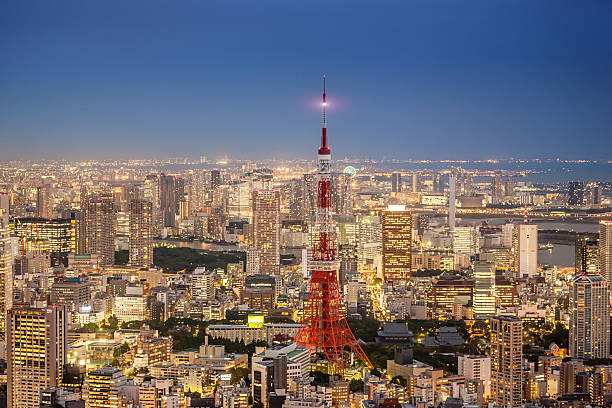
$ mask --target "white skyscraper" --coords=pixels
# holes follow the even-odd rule
[[[495,306],[495,265],[487,262],[476,262],[474,266],[474,277],[475,283],[473,299],[473,308],[475,319],[486,319],[494,316],[496,311]]]
[[[458,375],[463,376],[468,380],[479,380],[483,382],[485,395],[490,395],[491,381],[491,357],[483,355],[458,355]]]
[[[455,227],[453,234],[453,249],[456,254],[459,253],[473,254],[479,252],[479,245],[478,228],[466,226],[467,227]]]
[[[214,299],[215,291],[214,283],[215,281],[215,276],[213,271],[208,271],[203,267],[199,267],[194,270],[191,276],[192,294],[193,298],[199,300],[210,300]]]
[[[501,226],[502,233],[501,236],[501,246],[505,248],[512,248],[513,244],[513,233],[515,225],[511,223],[508,223]]]
[[[454,175],[451,175],[449,179],[449,202],[448,219],[448,223],[450,230],[454,230],[455,226],[455,206],[456,184],[456,180]]]
[[[519,224],[514,227],[513,238],[513,245],[515,269],[520,277],[531,277],[536,275],[538,262],[538,234],[537,225],[529,224]]]

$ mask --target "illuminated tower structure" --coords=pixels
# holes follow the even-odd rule
[[[345,348],[349,349],[371,369],[373,366],[357,342],[347,322],[345,308],[340,295],[338,276],[339,263],[336,259],[336,248],[335,231],[330,210],[331,202],[331,151],[327,143],[326,126],[326,105],[325,76],[324,81],[322,105],[322,128],[321,145],[318,150],[317,197],[317,209],[313,245],[313,258],[310,262],[311,276],[308,299],[305,305],[301,326],[295,338],[297,344],[308,349],[312,352],[318,352],[324,354],[330,365],[328,373],[343,375],[345,367]]]

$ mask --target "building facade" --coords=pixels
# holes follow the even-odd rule
[[[129,264],[133,266],[149,267],[153,265],[153,212],[151,202],[143,200],[136,199],[129,201]]]
[[[89,254],[99,254],[99,262],[101,266],[110,266],[114,264],[115,248],[114,242],[115,232],[115,214],[112,196],[97,196],[89,198],[87,205],[87,224],[86,228],[87,232],[87,250]]]
[[[40,390],[61,385],[62,367],[65,362],[66,354],[66,325],[65,310],[62,305],[42,308],[26,307],[18,307],[10,309],[7,315],[7,407],[12,408],[38,408],[40,403]]]
[[[610,293],[608,280],[599,275],[589,275],[583,274],[576,277],[572,283],[570,299],[570,354],[574,357],[586,360],[596,358],[608,358],[610,351]]]
[[[522,322],[520,318],[513,316],[498,316],[491,319],[491,342],[490,346],[491,368],[491,395],[496,404],[506,407],[517,407],[521,405],[522,401]]]
[[[389,208],[382,213],[382,257],[383,279],[390,282],[399,281],[407,281],[410,277],[412,263],[411,259],[412,245],[412,215],[411,211],[406,210],[404,206],[389,206]]]
[[[612,282],[612,221],[606,220],[600,222],[599,237],[599,252],[600,256],[599,265],[601,275],[606,278],[608,282]]]
[[[513,237],[513,245],[515,269],[519,277],[531,277],[536,276],[537,272],[538,256],[538,234],[537,225],[529,224],[518,224],[514,226]]]
[[[253,205],[254,247],[258,250],[259,256],[259,266],[262,273],[278,275],[280,272],[280,192],[269,190],[254,190],[252,197]]]

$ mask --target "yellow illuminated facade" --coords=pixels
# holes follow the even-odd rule
[[[83,399],[85,400],[86,408],[114,408],[119,407],[119,387],[125,384],[126,378],[123,372],[115,367],[111,366],[97,369],[89,372],[86,378],[83,389]]]
[[[491,382],[492,396],[497,404],[504,406],[520,406],[522,402],[522,322],[520,318],[513,316],[500,316],[492,319],[491,324],[491,342],[490,346],[491,366]]]
[[[40,390],[61,385],[62,367],[65,362],[66,340],[65,342],[66,330],[65,310],[63,305],[43,308],[19,307],[9,309],[7,321],[8,325],[7,336],[7,407],[12,408],[37,408],[40,404]]]
[[[411,211],[406,210],[404,206],[389,206],[389,208],[382,213],[382,245],[383,277],[385,281],[407,281],[410,277],[411,268],[412,264],[411,260],[412,238],[412,216]]]
[[[48,250],[53,253],[60,254],[68,254],[71,250],[71,220],[67,219],[28,218],[17,218],[13,223],[12,228],[16,236],[19,237],[21,243],[33,241],[48,241]],[[20,247],[21,253],[25,250]]]
[[[248,318],[248,327],[255,328],[259,328],[263,327],[264,323],[264,316],[262,315],[249,315]]]
[[[278,274],[280,270],[280,192],[275,190],[253,190],[252,201],[253,205],[254,245],[257,249],[259,253],[259,265],[261,273],[270,274]]]
[[[153,220],[152,203],[142,200],[131,200],[129,204],[129,264],[133,266],[148,267],[153,266],[153,232],[152,228]]]

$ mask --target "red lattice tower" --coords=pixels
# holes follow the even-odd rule
[[[310,263],[311,277],[308,299],[304,308],[301,326],[295,338],[297,344],[308,349],[312,352],[323,352],[330,364],[330,374],[336,374],[343,375],[345,367],[344,349],[350,350],[370,368],[373,366],[356,340],[346,320],[346,312],[340,294],[338,279],[339,262],[335,260],[336,252],[335,230],[330,211],[331,203],[331,150],[327,144],[326,125],[326,108],[325,75],[323,79],[322,128],[321,146],[318,150],[317,197],[317,207],[315,229],[313,244],[313,259]]]

